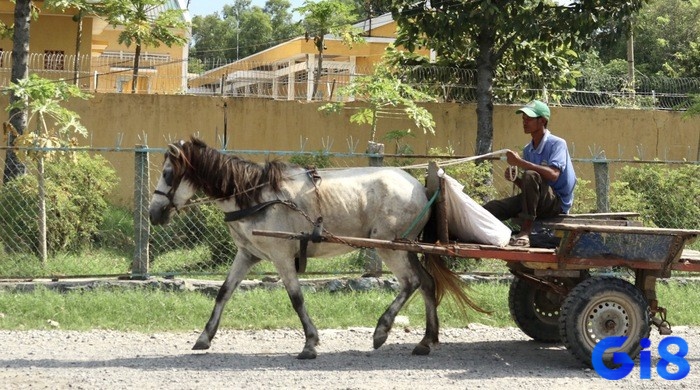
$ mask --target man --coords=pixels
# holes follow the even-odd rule
[[[505,175],[507,179],[513,181],[521,189],[521,193],[515,196],[488,202],[483,207],[500,220],[518,217],[522,219],[521,230],[511,238],[510,245],[519,246],[529,246],[529,235],[532,229],[533,221],[537,218],[546,218],[568,213],[573,203],[573,193],[576,182],[575,173],[565,140],[553,135],[547,128],[550,117],[550,108],[538,99],[517,110],[515,114],[522,114],[523,128],[525,133],[530,135],[533,140],[524,147],[522,159],[517,152],[507,150],[506,156],[509,166]],[[512,171],[513,167],[517,167],[523,172],[521,177],[515,177]]]

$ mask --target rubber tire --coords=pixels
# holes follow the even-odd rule
[[[641,350],[640,339],[649,337],[651,326],[651,317],[649,304],[641,291],[629,282],[615,277],[594,277],[586,280],[577,285],[568,295],[562,305],[559,321],[561,339],[565,346],[576,358],[587,366],[592,368],[591,355],[594,347],[600,339],[610,336],[627,336],[628,338],[624,345],[617,350],[625,352],[634,360]],[[608,366],[612,366],[612,350],[604,355],[604,360]],[[611,325],[615,327],[609,330],[605,329],[606,325]]]
[[[565,297],[543,288],[539,288],[535,283],[515,276],[510,284],[508,300],[511,317],[516,324],[526,335],[539,342],[550,343],[560,342],[559,322],[560,308]],[[574,286],[580,279],[549,278],[549,280],[559,284]],[[588,276],[587,272],[584,278]]]

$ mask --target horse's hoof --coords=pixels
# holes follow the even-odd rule
[[[315,350],[311,349],[304,349],[297,357],[297,359],[304,360],[314,359],[317,357],[317,353]]]
[[[419,355],[424,356],[422,355],[427,355],[430,353],[431,349],[429,346],[421,345],[423,344],[418,344],[414,349],[412,352],[413,355]]]
[[[378,349],[379,348],[385,343],[388,338],[388,333],[384,332],[375,332],[374,338],[373,339],[373,343],[374,349]]]
[[[195,344],[192,349],[195,350],[206,350],[210,348],[210,342],[206,337],[200,336],[196,343]]]

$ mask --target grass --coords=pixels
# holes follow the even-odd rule
[[[126,274],[130,271],[132,259],[130,255],[107,249],[92,249],[79,254],[65,253],[54,254],[43,266],[38,257],[31,255],[23,255],[0,253],[0,278],[35,278],[57,276],[71,277],[87,275],[117,275]],[[189,276],[206,275],[227,275],[231,262],[214,267],[202,267],[197,264],[208,264],[211,255],[208,247],[202,245],[194,248],[173,250],[153,258],[150,265],[150,274],[155,276],[162,275],[185,275]],[[363,273],[363,262],[358,257],[358,250],[347,254],[328,259],[309,259],[305,277],[318,277],[356,275]],[[262,261],[250,271],[250,278],[260,278],[264,275],[277,273],[270,261]]]
[[[41,288],[32,293],[14,292],[0,292],[0,330],[53,329],[49,321],[57,322],[60,328],[74,330],[105,329],[144,332],[201,330],[209,317],[213,306],[213,298],[197,292],[168,292],[146,289],[125,290],[105,289],[59,293]],[[374,327],[378,318],[394,298],[393,292],[375,290],[367,292],[309,292],[305,294],[307,309],[318,328]],[[284,289],[256,289],[249,291],[237,291],[225,309],[221,324],[222,329],[247,329],[302,328]],[[441,327],[464,327],[471,323],[479,323],[497,327],[515,326],[510,318],[507,300],[508,285],[501,283],[478,283],[471,286],[470,294],[481,307],[491,311],[490,315],[481,314],[470,310],[463,314],[447,301],[439,307]],[[667,283],[659,283],[657,290],[660,305],[668,309],[668,319],[672,325],[700,325],[700,315],[693,303],[700,301],[700,285],[692,283],[684,284],[671,281]],[[425,319],[422,299],[418,294],[409,301],[400,314],[408,317],[412,327],[423,327]]]

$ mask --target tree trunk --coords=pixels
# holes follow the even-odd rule
[[[493,83],[495,72],[495,60],[494,56],[495,34],[490,34],[487,32],[479,36],[478,40],[479,52],[477,63],[478,64],[477,73],[477,134],[475,155],[480,155],[488,153],[492,151],[493,141]]]
[[[79,86],[80,59],[80,48],[82,40],[83,21],[82,10],[77,15],[78,20],[77,21],[77,25],[76,44],[75,48],[74,71],[74,85]]]
[[[134,60],[134,64],[132,80],[132,93],[136,93],[138,78],[139,61],[140,57],[141,49],[141,45],[137,43],[135,50]]]
[[[314,84],[312,96],[312,99],[316,99],[319,87],[322,70],[323,59],[324,43],[324,39],[322,34],[315,43],[319,53],[318,57],[317,66],[316,76],[314,79]]]
[[[15,5],[12,61],[11,82],[15,83],[28,77],[28,63],[30,32],[31,0],[17,0]],[[13,150],[8,149],[6,153],[3,182],[6,183],[16,177],[25,173],[26,169]],[[27,110],[12,109],[9,114],[9,121],[15,129],[20,135],[24,133],[27,125]],[[15,139],[15,135],[11,133],[7,136],[9,145],[14,145]],[[16,102],[20,99],[11,93],[10,98],[10,105]]]

